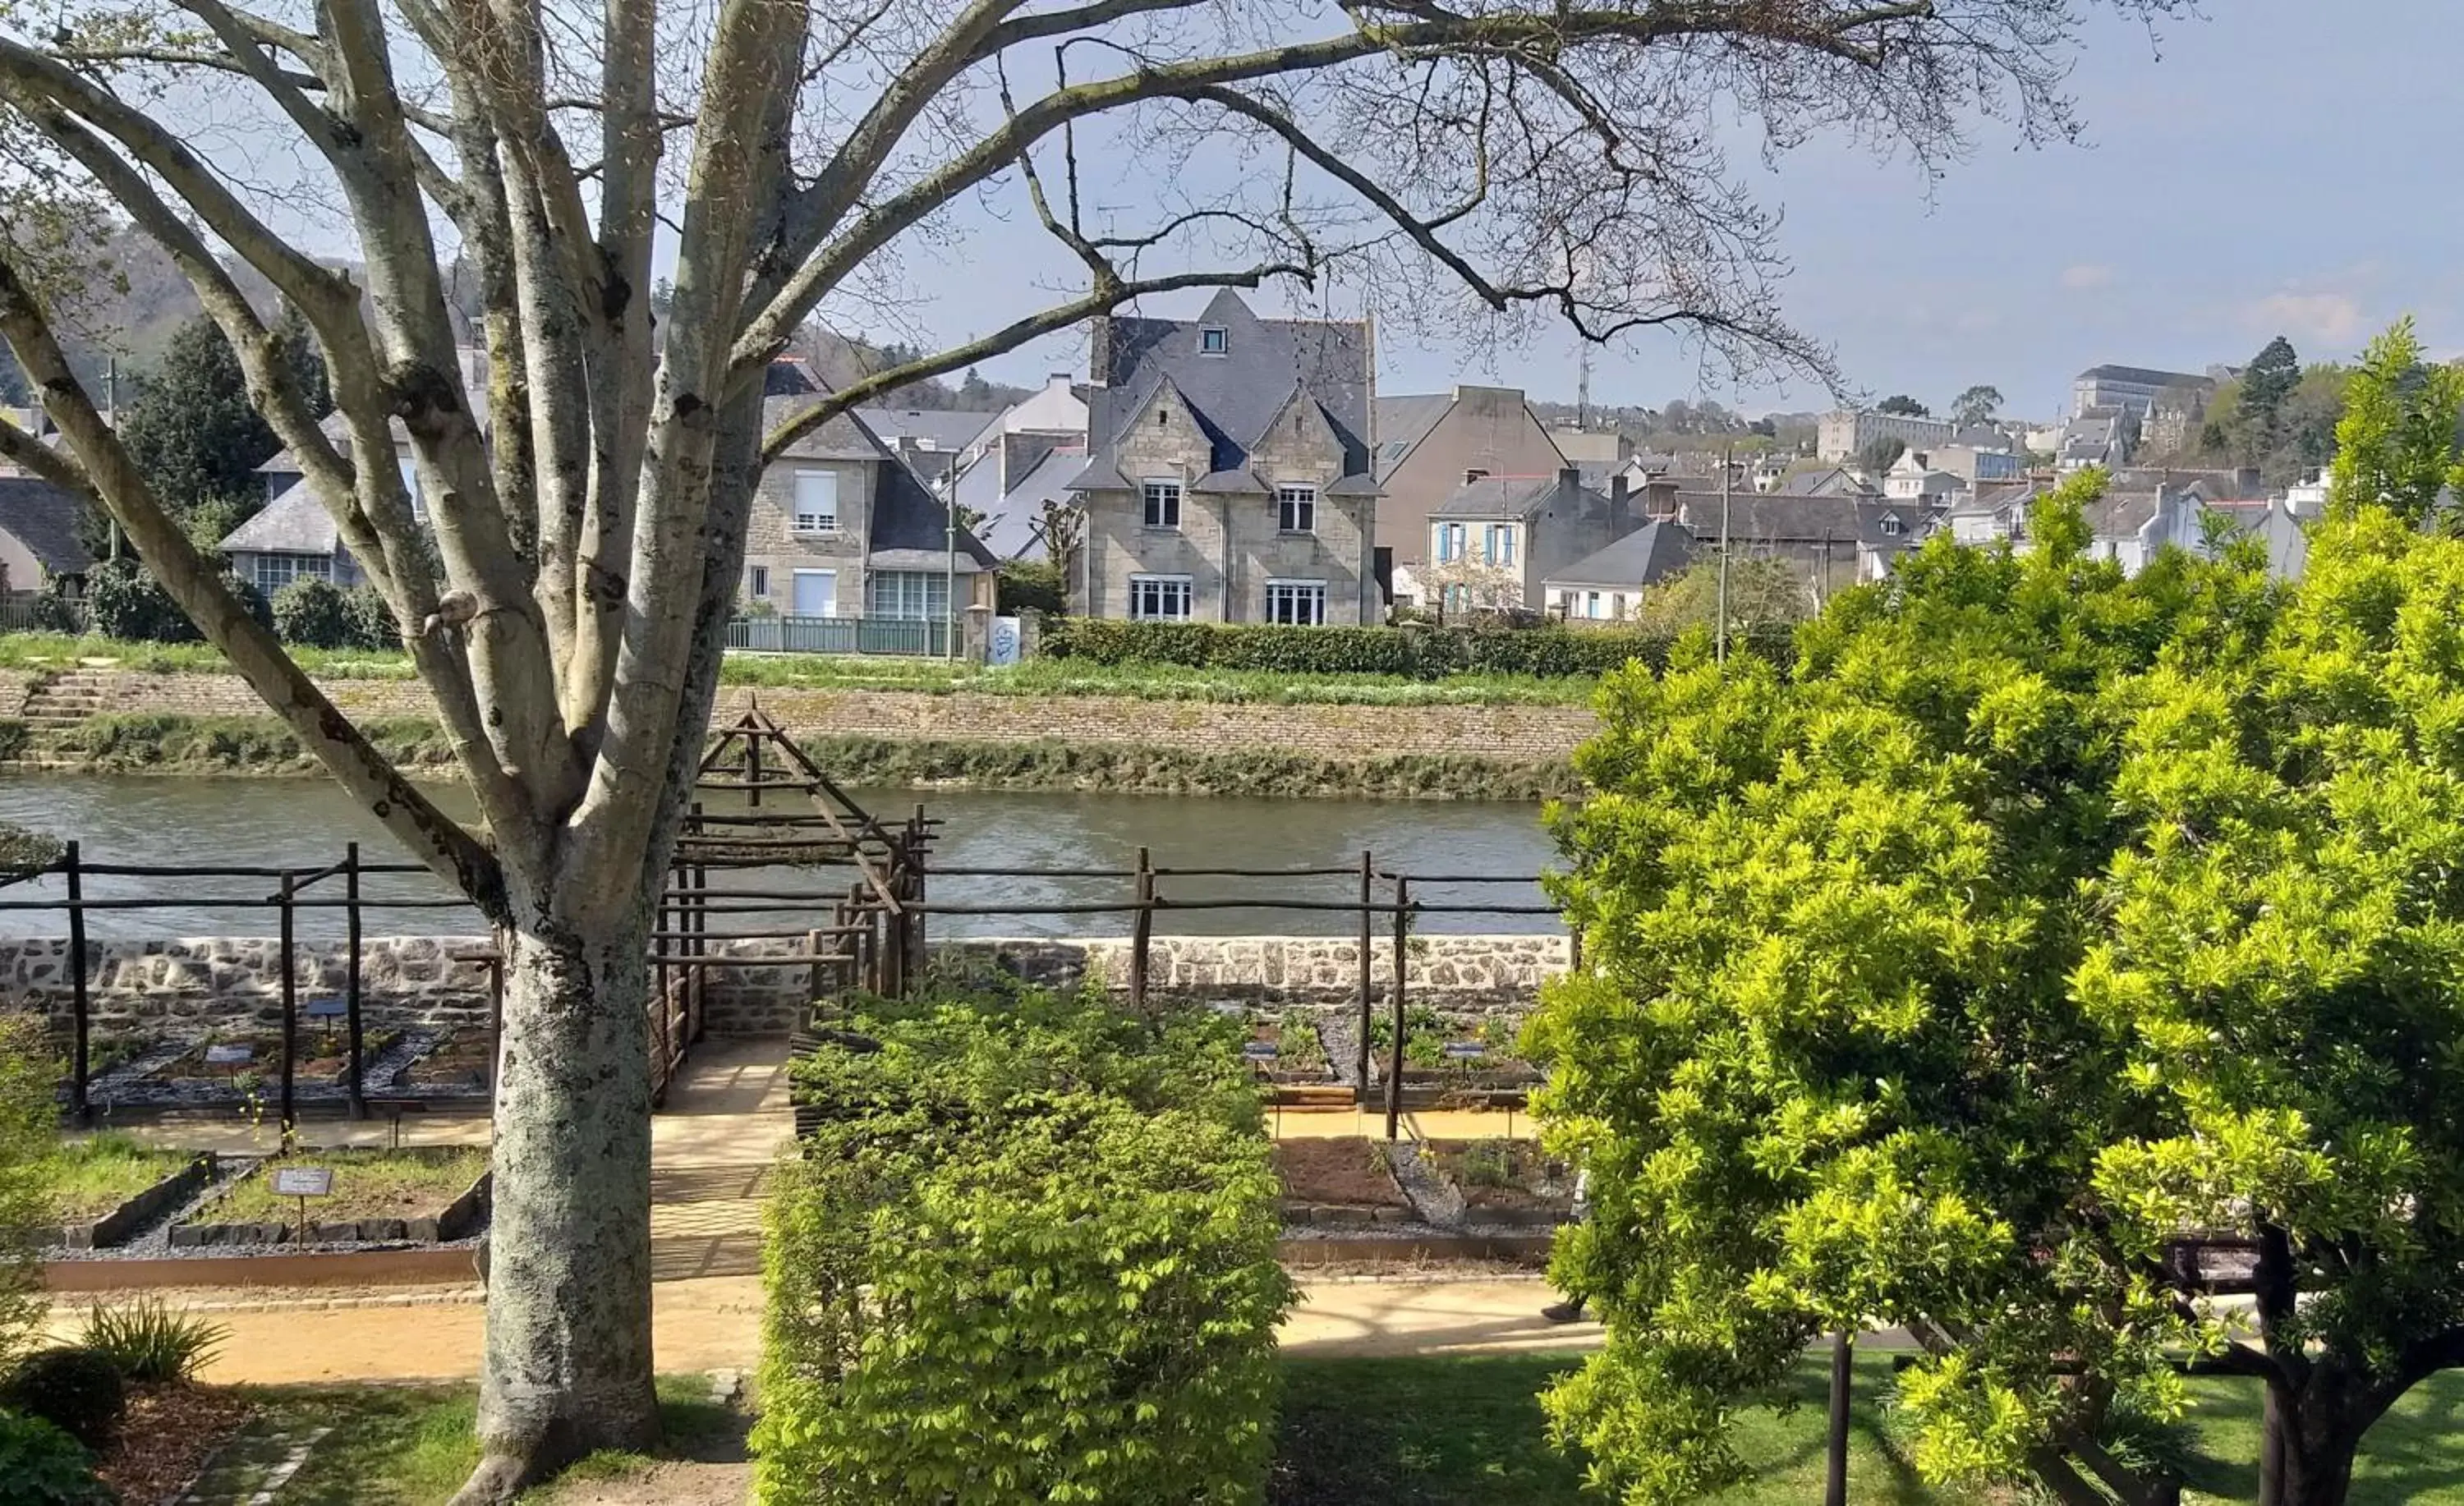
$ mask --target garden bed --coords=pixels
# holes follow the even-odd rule
[[[1530,1141],[1486,1140],[1433,1140],[1423,1145],[1422,1153],[1462,1194],[1466,1224],[1552,1227],[1572,1216],[1574,1178],[1569,1167],[1549,1157]]]
[[[1284,1187],[1282,1208],[1287,1222],[1332,1226],[1407,1223],[1414,1218],[1414,1209],[1395,1177],[1391,1151],[1385,1143],[1362,1137],[1285,1140],[1274,1145],[1271,1159]]]
[[[494,1042],[485,1031],[464,1030],[446,1037],[430,1049],[414,1055],[385,1086],[387,1090],[437,1094],[487,1093],[495,1057]]]
[[[1426,1005],[1410,1005],[1405,1017],[1402,1085],[1412,1106],[1442,1106],[1519,1100],[1545,1080],[1537,1069],[1512,1056],[1517,1034],[1511,1021],[1494,1015],[1475,1021],[1450,1021]],[[1371,1070],[1373,1082],[1382,1083],[1393,1065],[1394,1023],[1390,1013],[1373,1016],[1371,1032]]]
[[[1309,1087],[1331,1085],[1336,1079],[1315,1018],[1303,1012],[1287,1013],[1279,1022],[1255,1025],[1251,1030],[1249,1060],[1264,1080],[1279,1087]],[[1263,1055],[1263,1047],[1273,1047],[1272,1057]]]
[[[231,1184],[191,1221],[169,1231],[169,1243],[176,1248],[232,1245],[441,1243],[466,1238],[485,1222],[489,1205],[487,1152],[479,1147],[425,1147],[400,1150],[343,1149],[297,1152],[266,1160]],[[307,1199],[306,1224],[301,1226],[300,1200],[275,1190],[282,1169],[319,1168],[332,1170],[331,1195]]]
[[[121,1135],[104,1134],[67,1146],[55,1160],[52,1196],[61,1223],[36,1233],[34,1244],[88,1251],[117,1245],[171,1209],[190,1199],[216,1175],[214,1154],[153,1149]]]

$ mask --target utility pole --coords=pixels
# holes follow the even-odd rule
[[[945,499],[946,543],[945,571],[944,658],[954,661],[957,657],[956,621],[957,615],[955,588],[956,569],[957,505],[954,487],[952,494]]]
[[[1715,624],[1715,662],[1725,665],[1728,627],[1728,592],[1731,508],[1733,490],[1733,447],[1724,453],[1721,521],[1721,536]]]

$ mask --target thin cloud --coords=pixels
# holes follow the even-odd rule
[[[2343,347],[2356,344],[2366,332],[2366,320],[2358,299],[2344,293],[2282,291],[2257,300],[2246,308],[2243,321],[2255,330],[2284,334],[2298,342]]]
[[[2064,269],[2059,275],[2060,286],[2065,290],[2078,292],[2094,291],[2110,287],[2117,279],[2116,270],[2108,264],[2077,264]]]

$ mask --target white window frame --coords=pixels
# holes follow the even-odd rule
[[[1322,579],[1270,578],[1265,582],[1265,621],[1285,625],[1324,626],[1326,619],[1328,582]],[[1289,607],[1289,616],[1279,612],[1279,606]]]
[[[1285,485],[1277,487],[1278,523],[1279,532],[1291,535],[1313,535],[1319,493],[1315,485]]]
[[[941,573],[930,571],[876,571],[867,578],[867,617],[882,620],[908,622],[941,622],[947,618],[948,601],[945,578]]]
[[[792,529],[797,534],[818,534],[837,532],[840,526],[839,473],[831,469],[801,469],[793,473],[790,501]],[[828,485],[829,511],[825,513],[806,511],[804,485],[807,480],[825,481]]]
[[[1881,520],[1880,530],[1885,536],[1896,536],[1905,533],[1905,524],[1897,515],[1891,514]]]
[[[1182,484],[1177,478],[1146,478],[1141,483],[1142,514],[1145,528],[1177,531],[1180,528],[1184,497]]]
[[[1193,577],[1186,575],[1142,574],[1132,574],[1128,580],[1130,618],[1134,621],[1186,622],[1194,617]],[[1180,609],[1176,613],[1160,609],[1169,601],[1176,601]]]
[[[1221,326],[1202,326],[1199,331],[1199,352],[1201,356],[1219,358],[1228,356],[1228,328]]]
[[[1487,524],[1484,544],[1484,558],[1486,563],[1500,567],[1512,566],[1516,561],[1516,530],[1513,524]]]
[[[1463,557],[1467,545],[1466,526],[1460,523],[1441,523],[1439,529],[1437,556],[1439,563],[1450,563]]]
[[[409,454],[398,452],[398,467],[410,507],[411,515],[415,523],[426,524],[428,517],[423,490],[418,477],[415,457]]]
[[[827,578],[831,583],[829,610],[822,616],[825,619],[835,619],[841,615],[838,586],[840,572],[835,569],[814,568],[791,568],[786,616],[799,616],[796,584],[799,580],[808,578]]]
[[[302,578],[315,578],[331,582],[333,578],[333,559],[327,556],[287,552],[257,554],[251,570],[250,579],[261,593],[269,598],[291,583]]]
[[[750,565],[748,569],[748,596],[759,600],[767,600],[769,594],[769,568],[764,565]]]

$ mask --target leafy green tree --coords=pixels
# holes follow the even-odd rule
[[[1859,450],[1856,459],[1857,466],[1872,475],[1879,476],[1889,470],[1907,450],[1906,443],[1893,436],[1884,435],[1877,437]]]
[[[2256,355],[2241,375],[2236,407],[2245,428],[2256,442],[2256,453],[2263,455],[2275,447],[2282,420],[2284,406],[2300,382],[2301,369],[2296,350],[2285,337],[2278,335]]]
[[[1903,394],[1884,398],[1877,406],[1876,411],[1885,415],[1924,418],[1931,416],[1929,408],[1912,397]]]
[[[220,327],[202,315],[181,327],[121,422],[121,429],[131,457],[187,533],[208,550],[263,504],[263,488],[256,469],[282,447],[249,397],[241,365]],[[320,417],[332,407],[321,364],[304,326],[294,313],[276,331],[286,360],[312,412]]]
[[[1739,557],[1729,561],[1727,588],[1727,622],[1731,634],[1800,622],[1813,614],[1816,602],[1806,576],[1784,561],[1768,557]],[[1696,628],[1714,629],[1720,602],[1720,560],[1714,557],[1699,558],[1680,574],[1645,589],[1635,611],[1636,623],[1647,631],[1674,635]]]
[[[2005,400],[1997,388],[1988,384],[1975,384],[1961,392],[1953,401],[1950,411],[1951,421],[1963,427],[1989,423],[1997,415]]]
[[[2189,1403],[2176,1367],[2190,1357],[2255,1379],[2267,1397],[2262,1499],[2271,1506],[2342,1506],[2369,1425],[2416,1382],[2464,1356],[2464,1058],[2453,978],[2464,961],[2464,746],[2451,730],[2464,696],[2464,540],[2421,535],[2388,508],[2356,501],[2320,529],[2299,588],[2274,583],[2247,545],[2207,563],[2168,551],[2134,578],[2082,557],[2093,472],[2038,509],[2030,556],[1929,543],[1884,586],[1850,591],[1803,629],[1793,676],[1748,660],[1624,671],[1604,688],[1602,732],[1577,761],[1601,797],[1551,817],[1572,866],[1559,887],[1592,968],[1550,989],[1525,1044],[1553,1070],[1540,1105],[1551,1141],[1591,1167],[1594,1221],[1560,1240],[1557,1277],[1596,1299],[1611,1331],[1605,1351],[1548,1398],[1555,1425],[1631,1502],[1681,1500],[1741,1473],[1725,1432],[1728,1408],[1777,1384],[1819,1333],[1903,1326],[1926,1351],[1899,1383],[1917,1467],[1930,1479],[2033,1474],[2065,1503],[2147,1497],[2111,1445],[2123,1430],[2178,1417]],[[2255,1309],[2209,1304],[2177,1255],[2185,1241],[2227,1241],[2256,1260]]]
[[[2367,507],[2383,507],[2416,525],[2429,515],[2443,489],[2464,489],[2464,468],[2458,465],[2457,423],[2464,412],[2464,368],[2423,364],[2421,343],[2409,317],[2372,341],[2346,387],[2344,413],[2336,430],[2337,451],[2329,476],[2330,506],[2346,513]]]

